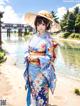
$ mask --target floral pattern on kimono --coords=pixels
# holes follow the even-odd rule
[[[53,40],[48,32],[45,33],[41,36],[37,35],[39,34],[33,35],[33,36],[29,42],[27,49],[26,55],[25,58],[26,65],[26,69],[24,73],[24,77],[26,81],[26,85],[28,89],[27,100],[27,106],[31,106],[29,105],[32,104],[32,100],[31,102],[32,98],[35,102],[35,105],[33,106],[47,106],[48,104],[48,100],[49,96],[48,98],[49,89],[50,87],[52,94],[53,92],[53,91],[55,88],[56,77],[55,70],[52,63],[53,62],[55,58],[54,53],[55,55],[55,51],[53,51],[53,48],[55,48],[53,44]],[[40,66],[35,65],[33,64],[29,64],[27,60],[27,56],[28,57],[30,56],[30,52],[33,51],[45,51],[45,55],[43,56],[38,56],[38,55],[31,57],[35,59],[36,58],[38,58],[40,61]]]

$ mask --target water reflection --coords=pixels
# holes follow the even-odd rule
[[[57,58],[55,62],[55,67],[57,72],[60,73],[61,73],[68,76],[78,78],[80,79],[80,45],[79,43],[75,44],[77,43],[65,42],[61,42],[61,46],[58,47],[57,52]],[[17,40],[15,42],[13,38],[11,41],[8,41],[4,39],[5,40],[5,44],[3,45],[6,50],[7,50],[10,55],[14,57],[16,65],[20,68],[22,68],[22,71],[25,67],[24,66],[24,57],[26,49],[26,42]]]
[[[55,65],[56,63],[56,67],[57,71],[67,75],[69,75],[73,77],[79,78],[80,80],[80,44],[73,43],[69,42],[62,42],[63,44],[63,46],[61,46],[58,48],[57,59]],[[58,62],[61,61],[60,63]]]

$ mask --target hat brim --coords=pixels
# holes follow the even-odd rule
[[[36,14],[32,13],[26,13],[24,19],[25,23],[28,25],[32,26],[34,29],[34,23],[36,16]]]
[[[33,27],[34,29],[35,25],[34,27],[34,22],[36,18],[36,16],[40,16],[45,18],[49,20],[51,22],[53,22],[53,20],[49,18],[47,18],[47,17],[40,14],[36,14],[29,12],[28,14],[27,12],[24,18],[25,23]]]

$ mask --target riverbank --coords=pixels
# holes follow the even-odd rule
[[[64,41],[75,43],[79,43],[80,45],[80,40],[74,39],[69,39],[59,38],[59,40]]]
[[[25,82],[23,76],[23,72],[25,71],[19,68],[14,64],[15,62],[14,58],[13,58],[9,56],[8,57],[8,58],[6,62],[0,65],[0,100],[6,100],[6,106],[25,106],[26,102],[26,92],[24,88]],[[53,106],[79,106],[80,102],[80,96],[78,96],[75,94],[74,93],[74,89],[76,88],[80,88],[80,82],[76,80],[68,78],[69,77],[65,77],[60,74],[57,74],[57,83],[55,91],[53,96],[50,91],[49,94],[49,104],[51,104]]]
[[[55,35],[57,36],[53,36],[54,39],[58,41],[58,40],[63,41],[75,43],[79,43],[80,45],[80,40],[79,39],[67,38],[63,38],[61,37],[63,33],[59,33],[57,34]]]

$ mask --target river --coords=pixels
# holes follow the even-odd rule
[[[57,57],[54,63],[55,67],[57,73],[60,73],[66,76],[78,79],[80,79],[80,43],[76,43],[68,42],[64,41],[66,42],[61,42],[60,40],[60,44],[57,49],[56,54],[57,52]],[[18,40],[18,39],[14,37],[9,40],[8,38],[8,41],[6,37],[3,37],[3,43],[4,41],[3,48],[7,50],[10,56],[14,57],[16,66],[20,68],[22,68],[22,70],[25,69],[24,61],[24,57],[26,50],[26,42],[22,40]]]

